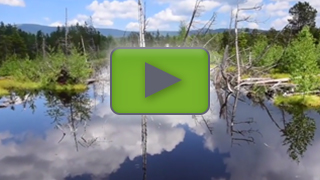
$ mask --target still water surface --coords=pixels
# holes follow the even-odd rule
[[[296,120],[300,116],[300,122],[292,125],[288,136],[283,136],[282,130],[285,124],[290,122],[291,116],[286,113],[283,121],[283,112],[269,103],[265,104],[272,118],[268,114],[262,107],[253,105],[251,101],[239,102],[237,107],[232,137],[226,119],[219,118],[220,107],[215,90],[211,87],[211,110],[203,116],[199,116],[196,120],[191,116],[148,116],[147,127],[147,157],[143,156],[141,116],[114,115],[111,111],[109,105],[109,93],[108,84],[98,84],[84,94],[75,96],[44,94],[33,97],[24,108],[23,104],[1,109],[0,132],[0,180],[7,180],[92,180],[100,180],[104,179],[117,180],[135,180],[139,179],[158,180],[287,180],[295,179],[315,180],[320,178],[320,148],[319,131],[315,129],[315,134],[312,146],[308,146],[306,151],[298,164],[287,151],[290,145],[295,149],[303,149],[305,140],[312,137],[312,126],[306,126],[312,122],[318,124],[319,114],[315,112],[307,112],[308,119],[301,113],[295,114]],[[287,145],[283,145],[284,137],[290,137]]]

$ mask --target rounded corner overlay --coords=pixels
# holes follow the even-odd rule
[[[110,55],[110,105],[111,109],[115,114],[124,115],[198,115],[206,113],[210,108],[210,54],[205,48],[115,48]]]

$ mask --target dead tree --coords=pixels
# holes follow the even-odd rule
[[[142,115],[141,118],[141,144],[143,160],[142,164],[143,172],[143,178],[144,180],[146,179],[147,161],[147,117],[146,115]],[[138,4],[139,20],[139,34],[140,38],[139,41],[140,47],[145,47],[145,40],[146,22],[146,18],[145,11],[144,9],[142,0],[138,0]]]
[[[140,47],[145,47],[145,22],[146,24],[145,18],[144,9],[142,0],[138,0],[138,4],[139,20],[139,33],[140,37],[139,41],[140,43]]]
[[[237,84],[240,84],[241,78],[241,69],[242,65],[240,61],[240,53],[238,43],[238,23],[245,21],[248,21],[250,18],[250,16],[244,17],[241,19],[239,19],[239,12],[242,11],[257,10],[261,9],[262,6],[261,5],[253,6],[255,7],[241,8],[239,6],[239,0],[238,1],[235,16],[234,24],[235,42],[236,57],[237,65]]]
[[[261,78],[262,75],[270,70],[274,65],[271,67],[253,67],[252,60],[248,60],[248,64],[244,65],[242,60],[240,54],[246,51],[250,50],[250,48],[242,50],[239,48],[238,35],[239,37],[238,26],[240,22],[253,22],[250,16],[243,17],[239,17],[240,12],[243,11],[257,10],[261,9],[262,5],[258,5],[251,7],[243,8],[245,7],[240,7],[239,3],[238,3],[234,13],[231,14],[231,18],[230,22],[229,33],[230,35],[234,35],[234,42],[229,42],[230,44],[225,48],[225,52],[221,61],[220,65],[215,68],[214,74],[214,83],[228,92],[234,93],[241,92],[241,94],[250,95],[255,86],[264,87],[267,89],[283,93],[296,86],[290,82],[290,78],[277,79],[267,78]],[[267,51],[273,44],[266,46],[261,55],[258,55],[255,61],[259,61],[265,55]],[[245,72],[246,73],[250,72],[252,78],[241,79],[241,74]],[[234,46],[236,51],[234,55],[229,55],[229,50],[227,49],[231,46]],[[226,69],[231,66],[236,66],[236,72],[227,72]],[[231,34],[231,27],[233,23],[234,29],[234,34]],[[230,60],[235,57],[237,63],[234,63]],[[283,32],[279,31],[277,36]]]
[[[142,154],[143,160],[142,164],[143,174],[143,180],[146,180],[147,174],[147,117],[146,115],[142,115],[141,120],[141,142]]]
[[[195,18],[200,16],[201,7],[200,5],[203,0],[196,0],[196,1],[191,17],[188,25],[187,28],[186,35],[185,33],[183,41],[183,45],[184,47],[187,40],[187,38],[189,34],[190,30],[193,25]]]
[[[254,122],[255,123],[254,119],[250,118],[240,121],[236,119],[236,109],[239,102],[244,102],[244,100],[239,98],[239,91],[237,92],[235,96],[233,93],[227,93],[223,92],[218,93],[218,89],[217,88],[217,93],[220,105],[220,110],[219,117],[225,120],[227,125],[227,130],[226,132],[230,135],[231,139],[231,145],[235,144],[241,146],[241,142],[245,142],[249,144],[251,144],[255,143],[255,140],[251,133],[257,133],[261,135],[261,133],[256,129],[252,129],[251,126]],[[239,129],[239,126],[237,129],[237,125],[241,125],[242,124],[246,124],[250,127],[247,128],[243,128]],[[230,97],[233,97],[233,102],[230,102]]]
[[[196,124],[198,124],[202,125],[203,122],[205,126],[208,130],[210,134],[213,134],[213,130],[214,130],[212,122],[210,122],[210,120],[206,118],[202,115],[200,116],[201,118],[201,120],[198,119],[198,116],[194,115],[192,115],[192,119],[194,120]]]

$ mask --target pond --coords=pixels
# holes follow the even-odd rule
[[[11,107],[1,108],[0,133],[1,144],[0,151],[0,180],[10,180],[60,180],[133,179],[163,180],[172,179],[195,180],[268,180],[301,179],[305,180],[320,179],[320,146],[319,131],[315,128],[318,123],[319,115],[316,111],[303,112],[293,107],[291,115],[267,102],[258,105],[247,99],[243,98],[239,99],[234,117],[220,117],[221,110],[215,88],[211,86],[211,110],[203,116],[147,116],[147,123],[143,124],[140,116],[116,115],[111,112],[109,105],[109,83],[101,83],[92,85],[86,93],[76,95],[45,93],[31,94],[26,102]],[[232,104],[234,97],[229,100]]]

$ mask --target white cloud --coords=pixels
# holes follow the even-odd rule
[[[178,1],[173,1],[169,3],[169,7],[175,15],[185,15],[190,16],[194,8],[196,1],[197,0],[182,0]],[[207,0],[205,0],[201,2],[200,7],[201,11],[206,12],[207,12],[219,6],[220,4],[219,2]]]
[[[97,26],[113,26],[114,24],[114,20],[119,19],[130,19],[137,20],[138,18],[138,10],[137,12],[138,7],[137,2],[134,0],[118,1],[117,0],[113,1],[108,1],[106,0],[102,2],[97,2],[99,1],[95,0],[90,4],[86,7],[86,8],[92,12],[91,16],[92,20],[92,23]],[[68,24],[73,25],[77,23],[82,24],[86,21],[90,20],[88,15],[80,15],[82,14],[76,16],[75,18],[68,21]],[[50,26],[52,26],[63,25],[64,23],[60,21],[56,21],[58,22],[51,23]]]
[[[89,20],[89,16],[80,14],[76,16],[77,17],[70,20],[68,20],[68,25],[74,25],[78,23],[79,24],[83,24],[87,21]],[[51,26],[55,27],[60,26],[64,26],[65,24],[66,23],[59,21],[55,21],[57,22],[54,22],[48,25]]]
[[[147,29],[150,30],[157,30],[155,29],[168,30],[171,28],[172,31],[172,27],[169,25],[173,23],[177,24],[183,21],[187,21],[190,17],[194,8],[196,0],[180,0],[176,1],[160,0],[161,1],[157,1],[162,4],[167,3],[169,4],[169,7],[161,11],[150,17],[147,17],[148,20],[148,24]],[[201,2],[201,12],[204,13],[210,11],[219,6],[220,4],[219,2],[208,0],[206,0]],[[139,28],[138,22],[130,22],[126,27],[126,28],[135,30]]]
[[[50,18],[48,17],[44,17],[43,19],[48,22],[50,21]]]
[[[126,25],[126,29],[131,30],[138,30],[139,28],[139,23],[135,22],[131,22]]]
[[[112,22],[116,19],[132,19],[137,20],[138,18],[138,6],[136,1],[134,0],[118,1],[106,1],[106,0],[100,3],[96,0],[91,3],[91,4],[87,6],[87,9],[93,12],[92,17],[93,22],[95,25],[104,26],[111,26],[115,23]]]
[[[0,6],[1,4],[3,5],[14,6],[25,7],[26,5],[24,1],[25,0],[0,0]]]
[[[56,27],[60,26],[60,27],[64,26],[64,24],[60,22],[53,22],[55,23],[50,23],[49,26]]]
[[[0,147],[1,151],[0,156],[0,179],[5,179],[15,180],[22,179],[26,180],[43,179],[53,180],[58,179],[64,179],[67,175],[74,176],[86,174],[91,174],[99,179],[117,171],[127,158],[131,160],[137,157],[141,156],[141,116],[123,116],[113,114],[109,106],[109,102],[99,103],[93,110],[92,116],[85,131],[80,125],[77,129],[78,140],[83,142],[80,137],[83,136],[87,141],[96,139],[96,143],[89,147],[83,147],[79,145],[79,151],[76,152],[74,140],[72,135],[66,127],[67,136],[59,143],[58,142],[61,138],[62,132],[56,129],[51,129],[46,132],[45,138],[39,137],[29,132],[14,135],[8,132],[0,132]],[[185,130],[177,125],[184,124],[192,128],[194,133],[201,135],[205,134],[205,129],[201,126],[197,126],[191,116],[148,116],[148,154],[152,156],[157,154],[161,154],[163,151],[170,152],[180,143],[185,139]],[[95,90],[98,95],[109,95],[108,83],[102,82]],[[19,144],[11,139],[22,140]],[[104,73],[101,77],[108,77],[108,73]],[[5,140],[10,142],[3,143]]]
[[[274,3],[265,4],[267,5],[263,6],[263,10],[267,16],[272,17],[281,17],[286,16],[288,15],[288,11],[291,6],[288,1],[278,1]]]
[[[125,28],[128,30],[138,30],[138,9],[136,0],[126,0],[122,1],[118,0],[113,1],[105,0],[101,2],[95,0],[90,4],[86,8],[92,12],[91,16],[94,25],[102,27],[113,26],[115,21],[132,20],[127,23]],[[177,30],[180,22],[184,21],[188,22],[192,13],[196,0],[155,0],[163,7],[167,7],[148,17],[147,16],[148,22],[147,30]],[[244,8],[252,7],[263,4],[261,9],[262,10],[241,11],[239,15],[241,19],[250,16],[251,22],[255,22],[257,24],[249,23],[254,26],[258,24],[260,28],[264,27],[268,29],[271,25],[277,27],[281,27],[283,17],[288,16],[288,9],[293,6],[293,1],[279,0],[268,1],[263,3],[263,0],[243,0],[239,8],[246,7]],[[229,21],[230,10],[236,8],[236,4],[238,0],[228,0],[224,1],[220,0],[204,0],[201,5],[201,15],[206,14],[206,18],[202,16],[196,19],[203,22],[207,18],[210,13],[217,12],[217,25],[223,24],[218,21]],[[69,24],[81,23],[88,19],[89,14],[86,18],[75,17],[74,19],[70,20]],[[320,8],[320,1],[312,0],[309,3],[316,8]],[[147,12],[154,7],[151,6],[158,5],[153,3],[147,3]],[[63,21],[52,22],[51,25],[60,25],[64,24]],[[240,23],[238,27],[245,27],[248,23]],[[201,28],[200,24],[193,27],[195,29]]]
[[[259,130],[259,133],[252,133],[245,136],[252,136],[255,140],[255,144],[249,145],[243,141],[240,146],[235,145],[230,147],[231,138],[225,131],[226,125],[223,120],[216,122],[214,127],[216,131],[213,135],[205,134],[205,144],[207,148],[213,151],[215,148],[219,148],[219,152],[230,152],[230,157],[226,158],[224,161],[227,167],[227,171],[231,174],[230,180],[237,180],[258,179],[267,180],[296,179],[312,179],[316,180],[320,175],[318,170],[320,167],[320,156],[317,152],[320,147],[320,131],[316,130],[315,139],[312,143],[313,145],[308,147],[308,149],[301,160],[300,165],[290,159],[286,151],[288,147],[282,145],[283,137],[281,137],[281,132],[272,121],[267,114],[267,112],[259,107],[255,107],[241,102],[238,106],[236,117],[239,121],[244,121],[248,118],[251,118],[257,122],[251,125],[235,125],[236,130],[244,130],[246,129]],[[274,106],[272,107],[267,105],[273,117],[278,124],[282,127],[282,116],[280,110]],[[308,114],[316,118],[320,115],[318,114]],[[240,134],[238,137],[244,138]],[[289,121],[288,116],[287,117],[287,121]],[[251,111],[250,115],[247,114]]]
[[[178,23],[177,22],[185,21],[188,17],[189,16],[179,15],[175,15],[170,8],[160,11],[160,12],[149,18],[147,18],[147,30],[151,30],[162,29],[160,30],[169,29],[170,27],[170,23],[174,22]],[[132,30],[136,30],[140,27],[139,26],[138,22],[131,22],[125,27],[128,29]]]
[[[85,149],[79,145],[80,149],[76,153],[73,137],[68,134],[59,145],[57,143],[63,134],[59,130],[53,129],[46,132],[46,138],[43,139],[26,132],[23,143],[19,143],[11,142],[7,144],[0,144],[1,151],[0,158],[0,166],[2,170],[0,173],[0,179],[21,179],[22,176],[24,180],[45,179],[51,180],[58,179],[63,179],[69,175],[73,176],[80,175],[87,173],[92,174],[97,177],[105,176],[118,170],[123,162],[128,158],[132,160],[141,155],[141,144],[140,146],[141,137],[140,116],[121,116],[112,114],[111,111],[105,111],[109,109],[106,105],[100,104],[97,108],[98,114],[103,115],[102,117],[94,116],[87,130],[84,138],[88,140],[98,138],[96,143],[89,148]],[[163,151],[171,151],[184,139],[185,129],[177,127],[172,127],[171,123],[176,123],[177,119],[174,116],[170,117],[160,116],[155,118],[155,120],[148,123],[148,153],[151,155],[159,154]],[[6,131],[5,133],[0,133],[0,140],[4,140],[8,138],[17,138]],[[78,132],[80,140],[80,134],[84,133],[82,128],[78,128]],[[158,126],[161,122],[161,127]]]
[[[0,179],[16,180],[20,179],[31,180],[44,178],[49,180],[62,179],[68,175],[92,174],[98,179],[118,170],[122,164],[127,158],[131,160],[141,155],[140,141],[141,137],[140,116],[120,116],[112,113],[106,104],[98,104],[85,135],[86,139],[97,138],[97,143],[88,149],[81,148],[79,152],[75,152],[73,137],[68,133],[64,140],[58,145],[57,141],[61,138],[61,132],[54,129],[47,131],[45,138],[37,137],[29,133],[25,133],[23,141],[18,143],[13,141],[5,144],[1,141],[17,137],[8,132],[0,132],[0,146],[1,150],[0,157]],[[219,111],[217,97],[213,87],[211,87],[211,108],[215,111],[205,115],[214,126],[213,134],[207,133],[206,126],[197,125],[191,116],[148,116],[153,118],[148,120],[148,154],[153,155],[160,154],[165,151],[169,152],[175,149],[178,144],[184,141],[185,135],[185,130],[177,125],[185,124],[191,132],[203,137],[205,147],[212,151],[218,149],[220,153],[229,152],[230,156],[223,160],[231,176],[229,180],[249,180],[253,179],[270,180],[295,179],[295,178],[315,180],[319,177],[320,157],[318,151],[320,147],[320,131],[317,131],[313,145],[309,147],[299,166],[287,156],[286,147],[282,146],[282,140],[281,133],[264,110],[259,107],[253,107],[245,102],[238,102],[236,120],[243,121],[250,117],[257,122],[251,125],[243,124],[235,125],[237,129],[246,128],[259,129],[260,134],[251,134],[255,139],[256,144],[248,146],[245,142],[240,146],[230,146],[230,136],[226,132],[226,121],[217,118]],[[275,106],[269,109],[275,120],[282,124],[282,114]],[[109,89],[98,89],[98,94],[109,94]],[[83,129],[78,127],[78,134],[83,134]],[[195,156],[186,152],[181,156]],[[192,162],[195,166],[203,162]],[[104,87],[109,87],[107,83]]]
[[[283,29],[288,23],[288,19],[292,18],[290,17],[292,16],[287,16],[279,18],[278,18],[271,23],[271,27],[275,28],[276,29]]]
[[[219,13],[230,13],[230,12],[232,8],[230,5],[226,4],[224,5],[223,5],[216,11]]]
[[[248,28],[254,29],[258,29],[259,27],[259,25],[257,23],[251,22],[249,23],[248,24]]]

